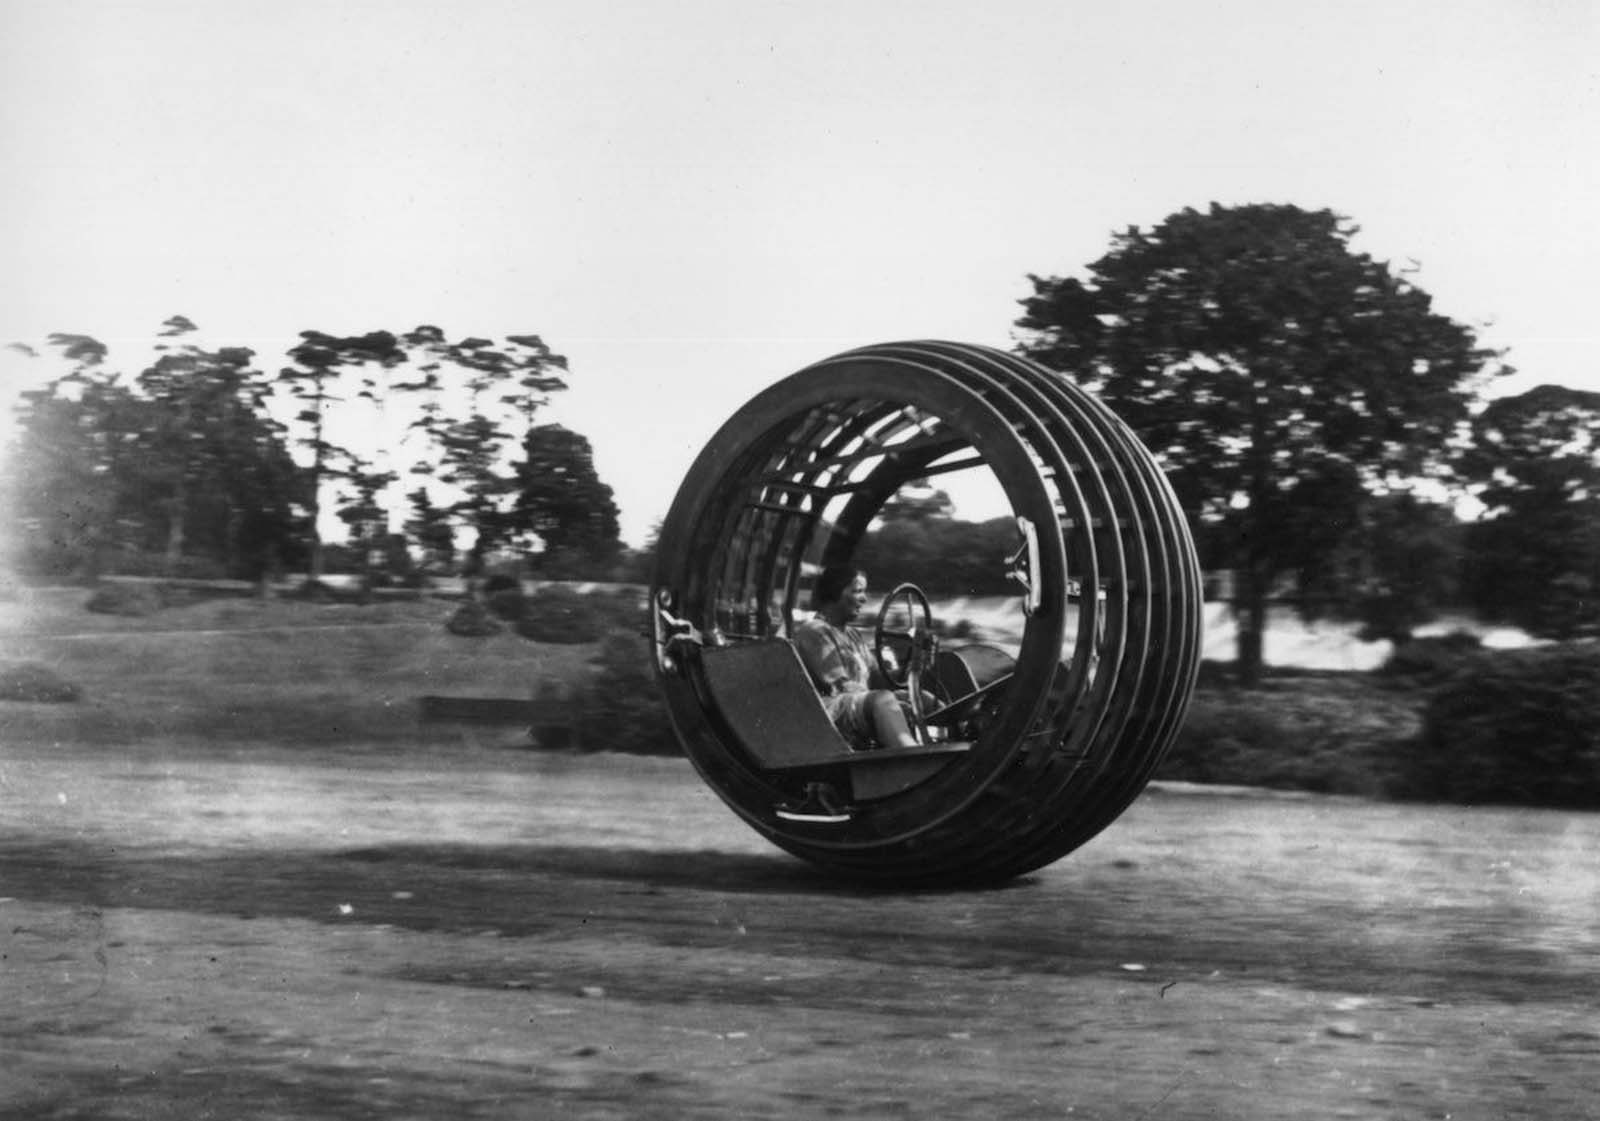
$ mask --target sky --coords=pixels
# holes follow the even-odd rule
[[[1501,392],[1551,382],[1600,390],[1595,278],[1600,256],[1600,7],[1591,0],[1431,0],[1308,4],[1269,0],[985,0],[680,0],[670,3],[540,0],[0,0],[0,341],[39,345],[51,331],[91,334],[111,346],[111,367],[136,372],[162,320],[184,314],[216,345],[250,345],[270,370],[305,329],[347,334],[437,324],[452,336],[538,333],[571,363],[570,388],[544,414],[586,435],[621,507],[624,539],[642,544],[710,435],[754,393],[807,364],[858,344],[931,337],[1009,347],[1029,275],[1080,275],[1127,226],[1151,226],[1184,207],[1269,202],[1335,210],[1361,228],[1352,246],[1408,270],[1442,313],[1472,326],[1517,369]],[[0,398],[42,381],[41,366],[8,352],[0,371]]]

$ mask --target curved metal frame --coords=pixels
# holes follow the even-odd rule
[[[780,819],[774,808],[793,791],[793,778],[762,771],[719,717],[691,643],[661,642],[656,672],[678,735],[700,774],[734,811],[778,846],[847,875],[908,881],[963,882],[1004,879],[1043,866],[1088,840],[1118,816],[1143,788],[1182,723],[1200,659],[1201,580],[1189,528],[1158,464],[1127,427],[1095,398],[1058,373],[1018,356],[985,347],[924,340],[869,346],[820,361],[758,394],[720,429],[693,464],[661,529],[652,608],[713,645],[787,634],[802,593],[821,566],[847,562],[880,508],[908,481],[982,463],[1000,483],[1023,532],[1015,562],[1030,602],[1016,667],[1000,713],[972,748],[911,789],[861,807],[849,821],[824,825]]]

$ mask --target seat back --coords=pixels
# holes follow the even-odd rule
[[[1016,666],[1016,659],[1002,648],[990,644],[974,643],[954,648],[951,653],[962,662],[975,688],[986,686],[1013,673]]]
[[[772,639],[702,649],[700,657],[707,685],[717,708],[733,733],[763,768],[778,769],[831,760],[851,750],[829,718],[796,650],[786,640]]]

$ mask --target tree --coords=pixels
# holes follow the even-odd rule
[[[301,342],[287,352],[296,365],[281,368],[277,383],[303,406],[295,417],[303,430],[298,442],[310,453],[310,505],[308,522],[311,541],[308,579],[314,583],[323,575],[323,556],[320,523],[322,489],[330,478],[344,474],[352,452],[328,439],[329,408],[340,401],[340,376],[349,368],[372,363],[390,367],[406,359],[393,333],[378,331],[359,336],[336,336],[313,330],[301,332]]]
[[[888,519],[866,534],[852,560],[866,571],[873,588],[885,594],[898,583],[910,581],[935,596],[983,596],[1004,595],[1016,591],[1016,585],[1006,577],[1002,560],[1016,548],[1017,535],[1014,518],[1006,515],[977,523],[945,516]]]
[[[948,519],[953,516],[954,503],[944,490],[934,488],[927,479],[913,481],[905,485],[885,503],[878,513],[878,518],[885,522],[909,520]]]
[[[352,461],[347,474],[348,492],[341,494],[336,516],[347,525],[347,546],[356,557],[364,589],[373,585],[375,567],[387,566],[386,545],[389,537],[388,514],[379,501],[379,495],[397,478],[393,473],[374,469],[368,462],[356,456]]]
[[[48,340],[72,366],[67,373],[48,382],[42,389],[22,393],[16,409],[17,431],[8,456],[6,521],[16,528],[17,562],[52,578],[93,579],[101,573],[106,552],[117,544],[119,498],[125,474],[118,470],[137,402],[118,376],[100,369],[108,349],[90,336],[55,333]],[[40,352],[23,344],[12,344],[13,349],[36,358]]]
[[[585,437],[556,423],[532,427],[523,439],[524,458],[517,466],[518,489],[512,521],[514,527],[536,533],[543,546],[539,568],[548,575],[574,576],[612,565],[621,551],[619,513],[611,488],[600,480],[594,465],[591,445]]]
[[[1470,601],[1486,618],[1513,623],[1543,637],[1565,638],[1600,627],[1600,393],[1547,385],[1491,402],[1474,421],[1475,440],[1467,461],[1467,472],[1480,483],[1477,496],[1485,505],[1484,517],[1469,530],[1470,556],[1467,588]]]
[[[301,480],[276,425],[264,410],[264,388],[244,347],[207,350],[188,342],[159,344],[160,358],[129,383],[102,368],[107,349],[88,336],[57,334],[50,341],[75,367],[39,391],[21,395],[17,465],[26,484],[13,509],[28,527],[35,568],[69,578],[93,577],[119,553],[123,565],[150,551],[164,554],[164,570],[172,574],[186,557],[198,557],[233,574],[257,575],[291,544],[296,531],[292,508],[302,499]],[[180,339],[196,329],[189,320],[176,315],[163,324],[162,338]]]
[[[1030,277],[1035,294],[1022,301],[1020,352],[1082,381],[1127,421],[1163,462],[1184,508],[1209,540],[1224,542],[1216,559],[1235,569],[1240,615],[1238,669],[1246,681],[1259,676],[1269,594],[1283,577],[1306,564],[1306,542],[1295,534],[1311,520],[1319,527],[1316,548],[1330,549],[1358,528],[1356,513],[1370,496],[1409,491],[1424,479],[1459,486],[1456,468],[1475,391],[1499,368],[1498,355],[1478,346],[1472,330],[1433,311],[1431,297],[1389,266],[1349,247],[1356,228],[1336,214],[1284,205],[1214,206],[1205,213],[1186,208],[1148,231],[1131,226],[1089,270],[1089,280]]]
[[[508,461],[507,451],[515,430],[526,429],[551,392],[565,388],[566,358],[552,353],[537,334],[507,335],[503,346],[476,336],[451,343],[439,327],[424,324],[402,337],[407,351],[420,368],[421,379],[402,388],[423,393],[422,415],[415,424],[437,449],[437,461],[421,465],[415,472],[433,476],[456,496],[447,509],[474,534],[463,567],[469,577],[478,575],[488,552],[512,533],[518,524],[513,509],[519,484],[517,469]],[[467,401],[465,416],[450,416],[439,400],[452,387]]]
[[[408,536],[417,542],[422,551],[421,568],[426,573],[436,568],[448,566],[455,557],[454,536],[448,512],[434,504],[426,489],[419,487],[406,494],[412,513],[403,526]]]
[[[1435,618],[1443,605],[1457,601],[1463,552],[1462,525],[1450,508],[1405,492],[1365,498],[1353,514],[1354,531],[1343,535],[1335,547],[1311,557],[1311,567],[1299,571],[1304,614],[1310,617],[1325,613],[1360,621],[1359,637],[1365,641],[1388,641],[1399,647],[1413,639],[1415,628]]]
[[[252,365],[254,352],[241,346],[207,350],[191,343],[161,344],[161,356],[135,379],[144,399],[151,405],[137,443],[141,454],[138,482],[141,495],[159,509],[167,530],[164,550],[168,574],[177,572],[194,516],[210,505],[220,538],[217,542],[231,567],[239,563],[239,545],[249,501],[258,504],[264,497],[261,486],[251,486],[249,496],[238,493],[261,454],[271,455],[268,421],[263,406],[266,387]],[[173,316],[163,323],[162,338],[181,339],[198,329],[187,317]],[[269,472],[267,478],[282,479],[278,472]]]

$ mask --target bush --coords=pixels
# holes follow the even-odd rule
[[[96,613],[126,616],[144,616],[160,610],[166,604],[160,586],[119,583],[103,583],[96,587],[85,604],[85,610]]]
[[[165,553],[121,550],[104,557],[104,570],[107,574],[148,578],[171,578],[201,580],[222,580],[231,575],[220,561],[210,557],[184,556],[177,558],[176,564],[170,563]]]
[[[950,622],[936,618],[933,625],[934,633],[942,639],[954,642],[976,642],[982,639],[982,630],[969,619],[961,618]]]
[[[494,572],[485,577],[482,586],[482,591],[486,598],[492,598],[495,594],[507,591],[515,591],[519,593],[523,590],[521,581],[515,576],[505,572]]]
[[[446,628],[450,633],[465,637],[487,637],[501,632],[505,629],[504,624],[492,616],[487,608],[480,602],[468,599],[462,602],[446,622]]]
[[[1466,803],[1497,803],[1600,809],[1600,643],[1586,642],[1481,655],[1438,689],[1425,708],[1421,733],[1404,759],[1391,791],[1398,797]]]
[[[14,701],[60,703],[76,701],[79,697],[79,689],[48,668],[34,663],[0,663],[0,701]]]
[[[583,693],[578,735],[585,748],[642,754],[681,755],[681,749],[651,668],[649,642],[637,634],[615,631],[608,634],[593,661],[597,671]]]
[[[1387,678],[1400,678],[1415,684],[1431,684],[1447,681],[1463,668],[1475,660],[1482,650],[1481,638],[1467,631],[1458,630],[1440,636],[1417,638],[1397,646],[1379,669],[1380,676]]]
[[[1203,783],[1260,784],[1267,762],[1281,755],[1288,731],[1278,716],[1247,706],[1222,703],[1212,698],[1200,698],[1192,702],[1188,718],[1160,770],[1162,778]]]
[[[1259,688],[1201,688],[1192,701],[1187,720],[1155,777],[1164,779],[1370,796],[1383,794],[1389,783],[1397,751],[1417,733],[1418,721],[1413,700],[1378,688],[1365,675],[1302,676],[1265,682]]]
[[[516,633],[532,641],[556,644],[583,644],[599,640],[606,630],[604,609],[597,605],[598,597],[587,596],[569,587],[552,585],[542,587],[526,598],[515,625]]]
[[[518,623],[524,617],[528,600],[519,585],[512,587],[502,587],[491,591],[486,588],[484,600],[489,612],[497,618],[512,624]]]

